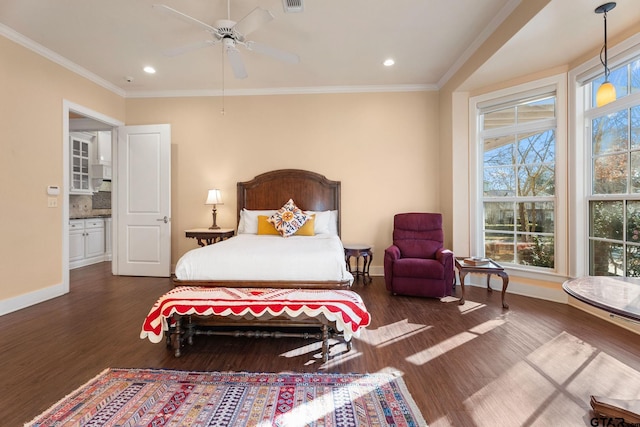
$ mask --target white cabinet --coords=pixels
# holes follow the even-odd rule
[[[93,152],[94,154],[92,163],[90,167],[91,175],[91,183],[95,191],[102,185],[103,181],[111,181],[112,177],[111,139],[111,132],[107,131],[98,131],[94,139]]]
[[[69,225],[69,265],[70,269],[76,268],[105,261],[105,221],[101,218],[90,218],[88,219],[82,219],[70,220]]]
[[[78,262],[84,260],[85,254],[84,220],[80,219],[81,220],[69,220],[69,260],[70,268],[74,268],[73,265],[78,264]]]
[[[112,165],[112,153],[111,155],[112,136],[111,131],[98,131],[97,134],[96,164],[110,166]]]
[[[110,181],[112,177],[111,131],[100,131],[98,132],[72,132],[70,135],[70,194],[90,194],[98,189],[104,180]]]
[[[92,190],[91,186],[90,171],[91,147],[91,138],[83,135],[74,133],[70,135],[70,186],[70,194],[90,194]]]

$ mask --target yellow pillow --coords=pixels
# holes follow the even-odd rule
[[[314,230],[315,224],[314,225],[315,219],[315,214],[312,214],[310,218],[303,224],[303,226],[298,229],[294,235],[301,236],[314,236],[315,234]]]
[[[280,235],[280,232],[275,228],[273,224],[268,222],[267,220],[269,217],[265,215],[258,215],[258,228],[257,235]]]
[[[281,235],[275,228],[273,224],[268,222],[268,216],[258,215],[258,235]],[[305,236],[314,236],[315,234],[314,230],[315,224],[315,214],[312,214],[310,219],[305,222],[302,227],[300,227],[294,235]]]

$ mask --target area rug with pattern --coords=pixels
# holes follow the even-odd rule
[[[107,369],[85,385],[73,392],[32,421],[26,426],[129,426],[297,426],[427,426],[401,376],[388,373],[356,374],[304,373],[199,372],[155,369]]]

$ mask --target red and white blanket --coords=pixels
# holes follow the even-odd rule
[[[314,317],[321,315],[335,324],[337,330],[343,334],[345,340],[349,341],[352,336],[358,336],[361,329],[369,325],[370,316],[360,296],[353,291],[347,290],[251,288],[197,287],[185,287],[176,288],[161,296],[154,305],[144,321],[140,337],[147,338],[154,343],[162,341],[164,332],[168,330],[168,320],[174,314],[211,316],[209,315],[261,318],[275,317],[285,314],[292,318],[301,316]]]

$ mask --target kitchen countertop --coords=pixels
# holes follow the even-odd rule
[[[100,214],[96,215],[76,216],[70,216],[69,219],[72,220],[82,219],[101,218],[111,218],[112,215],[110,214]]]

